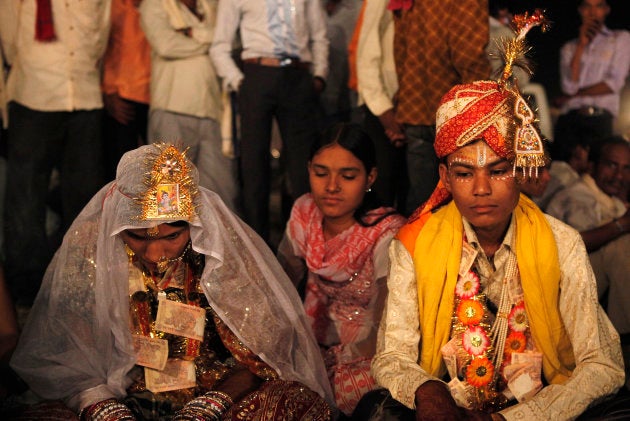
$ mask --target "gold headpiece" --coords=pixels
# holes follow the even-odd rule
[[[547,162],[541,137],[533,124],[535,120],[535,115],[519,91],[517,82],[513,77],[513,66],[521,67],[531,74],[526,55],[530,48],[527,44],[525,38],[530,29],[540,25],[543,32],[548,29],[549,23],[540,9],[536,9],[532,15],[526,13],[514,16],[513,21],[516,37],[502,40],[501,56],[505,64],[500,79],[497,81],[501,89],[511,91],[516,97],[514,112],[516,116],[520,121],[520,126],[516,133],[514,141],[514,169],[522,168],[524,174],[527,168],[530,174],[535,171],[537,176],[537,168],[545,166]]]
[[[181,151],[173,145],[163,144],[155,144],[160,154],[147,157],[146,165],[149,169],[145,177],[146,191],[135,199],[141,206],[141,212],[140,219],[147,220],[162,220],[167,221],[184,220],[188,221],[196,214],[194,200],[198,192],[197,186],[189,174],[190,169],[185,155],[187,150]]]

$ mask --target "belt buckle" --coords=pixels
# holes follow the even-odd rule
[[[290,66],[293,64],[294,64],[295,59],[291,57],[282,57],[281,59],[280,57],[279,66],[281,67],[285,67]]]
[[[580,114],[591,117],[600,116],[604,114],[606,112],[605,109],[595,106],[586,106],[580,109]]]

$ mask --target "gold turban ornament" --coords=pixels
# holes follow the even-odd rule
[[[513,66],[523,67],[528,73],[532,73],[525,55],[531,50],[526,41],[526,36],[529,30],[539,25],[544,33],[549,28],[549,22],[544,15],[542,10],[536,9],[533,14],[526,13],[514,16],[513,24],[516,37],[502,41],[501,55],[505,65],[501,76],[498,82],[500,89],[511,91],[516,99],[514,105],[514,113],[519,121],[514,140],[514,171],[517,167],[522,168],[524,175],[529,169],[529,176],[534,170],[536,177],[538,168],[546,165],[547,161],[542,140],[538,130],[534,127],[535,115],[519,91],[517,82],[513,76]]]

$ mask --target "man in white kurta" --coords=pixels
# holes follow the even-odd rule
[[[151,95],[148,134],[150,142],[168,141],[179,142],[190,148],[187,154],[199,169],[201,185],[217,193],[231,210],[236,211],[238,191],[235,161],[223,153],[220,124],[223,111],[219,79],[209,55],[209,49],[214,36],[217,0],[182,1],[178,0],[144,0],[140,7],[142,27],[152,48]]]
[[[629,352],[625,350],[630,344],[630,311],[627,306],[630,299],[630,291],[627,286],[628,274],[630,270],[630,213],[622,200],[617,197],[627,186],[627,178],[630,174],[630,145],[621,138],[614,137],[606,139],[596,147],[590,158],[593,162],[594,168],[593,175],[585,174],[575,183],[557,193],[548,204],[547,212],[568,224],[580,232],[584,240],[596,278],[599,297],[606,305],[606,313],[621,336],[626,362],[630,357]]]
[[[103,161],[102,122],[103,104],[100,86],[100,63],[107,44],[110,21],[111,0],[46,0],[0,1],[0,40],[6,64],[9,68],[5,97],[8,102],[8,114],[11,124],[8,128],[7,155],[7,185],[6,196],[10,201],[4,212],[4,267],[8,285],[17,306],[31,306],[39,287],[46,268],[59,241],[73,220],[105,181],[103,175]],[[60,218],[59,227],[46,225],[47,206],[52,203]],[[58,190],[49,193],[49,186],[57,181],[52,169],[58,170]]]
[[[561,280],[562,288],[559,304],[560,312],[566,316],[563,320],[570,336],[578,366],[570,380],[563,385],[547,386],[531,400],[504,410],[500,413],[507,419],[571,419],[580,414],[595,397],[612,393],[619,386],[613,387],[623,375],[619,352],[618,336],[598,304],[594,279],[582,241],[577,232],[551,217],[547,217],[557,243],[562,274],[566,276]],[[389,296],[381,327],[382,340],[378,342],[377,355],[373,368],[381,385],[389,389],[393,397],[409,407],[414,408],[415,391],[424,382],[435,379],[424,371],[418,364],[418,345],[421,339],[418,323],[418,305],[416,281],[412,257],[399,240],[394,240],[390,248],[391,270],[388,280]],[[487,273],[482,274],[482,281],[490,289],[498,283],[492,279],[502,279],[508,254],[512,253],[508,244],[514,230],[510,227],[500,248],[493,259],[497,270],[492,270],[488,264],[481,266],[487,268]],[[469,239],[475,239],[474,231],[468,222],[463,223]],[[476,250],[476,260],[487,262],[487,258],[481,250]]]
[[[515,147],[538,137],[523,115],[531,113],[518,93],[489,80],[456,86],[443,97],[437,116],[436,154],[441,158],[440,183],[426,205],[417,211],[390,246],[391,269],[388,279],[389,294],[381,324],[372,370],[376,381],[390,392],[392,398],[408,408],[405,415],[423,419],[573,419],[585,411],[592,403],[617,391],[625,378],[618,335],[598,304],[595,280],[579,232],[546,215],[519,191],[518,183],[525,174],[534,174],[536,142],[527,150]],[[520,136],[524,131],[532,135],[526,139]],[[522,170],[514,166],[526,162]]]

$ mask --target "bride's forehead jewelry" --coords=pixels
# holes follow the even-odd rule
[[[154,226],[147,229],[146,232],[147,237],[154,238],[158,236],[159,234],[159,228],[158,226]]]
[[[194,202],[198,192],[197,187],[190,174],[190,169],[186,155],[186,150],[182,152],[173,145],[163,144],[155,144],[158,152],[149,156],[145,162],[147,169],[145,176],[146,190],[136,199],[141,207],[139,219],[148,220],[174,221],[179,220],[190,221],[196,213]],[[151,228],[147,230],[147,235],[151,237],[153,232]]]

